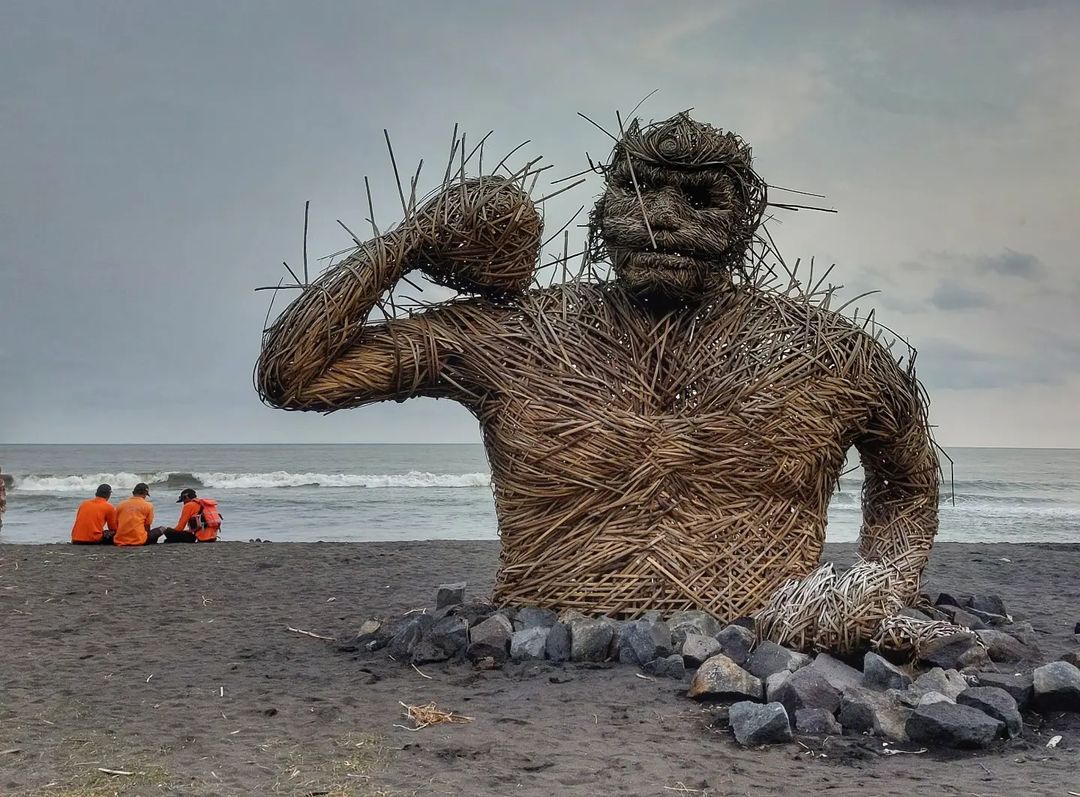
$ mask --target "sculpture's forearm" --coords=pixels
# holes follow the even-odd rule
[[[926,563],[938,525],[938,464],[926,426],[920,420],[880,441],[869,441],[860,447],[865,475],[863,490],[863,524],[860,536],[859,552],[864,558],[889,563],[898,568],[904,576],[905,599],[910,599],[918,590],[920,574]]]
[[[342,390],[361,401],[392,397],[384,394],[391,383],[398,383],[392,374],[394,351],[378,346],[364,353],[365,340],[376,336],[372,327],[365,328],[365,322],[382,295],[402,277],[404,253],[396,250],[395,239],[384,237],[367,242],[361,249],[317,279],[291,304],[264,334],[262,349],[256,368],[256,385],[263,399],[271,405],[287,409],[332,409],[330,399],[339,399]],[[332,379],[335,366],[350,352],[353,356],[353,367],[346,376],[354,381],[347,386]]]

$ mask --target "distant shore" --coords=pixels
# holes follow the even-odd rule
[[[708,728],[711,711],[684,698],[676,682],[638,678],[632,668],[510,666],[504,671],[477,672],[464,665],[425,665],[423,674],[380,655],[363,659],[291,628],[333,638],[354,631],[365,618],[430,606],[438,583],[466,580],[474,597],[491,589],[498,556],[496,541],[162,546],[154,550],[79,549],[64,545],[0,545],[0,794],[182,794],[527,795],[574,794],[667,795],[682,786],[712,795],[827,793],[839,795],[988,794],[1060,794],[1080,790],[1080,721],[1052,716],[1002,753],[881,756],[870,743],[821,758],[794,744],[765,750],[741,750],[726,734]],[[933,551],[926,589],[1000,594],[1013,615],[1032,621],[1046,656],[1055,658],[1073,644],[1073,625],[1080,620],[1080,544],[940,544]],[[469,723],[408,732],[399,703],[428,703],[472,717]],[[825,557],[845,565],[854,557],[852,545],[830,545]],[[1065,735],[1057,749],[1044,748],[1051,732]],[[100,768],[137,774],[109,775]]]

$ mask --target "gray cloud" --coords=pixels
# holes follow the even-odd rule
[[[947,281],[939,284],[926,300],[933,306],[942,310],[966,310],[990,307],[995,304],[994,299],[984,292],[965,287],[952,281]]]
[[[1044,274],[1044,267],[1040,260],[1033,255],[1020,252],[1007,248],[1001,253],[976,257],[974,261],[975,268],[979,271],[985,273],[993,273],[1018,277],[1027,280],[1036,280]]]

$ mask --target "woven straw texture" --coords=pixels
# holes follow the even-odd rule
[[[536,269],[544,226],[526,187],[529,169],[504,177],[452,178],[425,203],[409,202],[403,224],[366,242],[310,284],[265,332],[255,383],[265,401],[285,409],[326,411],[418,396],[449,398],[466,406],[478,419],[490,463],[502,546],[495,600],[619,616],[703,608],[725,621],[760,611],[764,634],[800,648],[844,649],[868,642],[885,618],[915,595],[937,525],[938,465],[928,430],[926,404],[910,360],[898,363],[869,320],[856,321],[828,308],[831,291],[803,290],[795,277],[766,267],[752,254],[767,196],[742,140],[681,116],[650,127],[630,126],[601,171],[607,186],[591,217],[588,264],[607,258],[616,276],[602,281],[584,274],[545,288],[528,288]],[[858,449],[865,471],[860,552],[867,562],[843,577],[818,566],[825,533],[827,507],[851,447]],[[373,320],[380,298],[416,270],[467,295],[396,318]]]

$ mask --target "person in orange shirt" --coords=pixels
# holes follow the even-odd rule
[[[220,517],[217,512],[216,501],[208,499],[199,499],[195,490],[188,488],[181,492],[177,502],[183,504],[180,518],[175,528],[162,528],[166,543],[183,543],[216,542],[220,525]]]
[[[150,490],[144,482],[134,486],[132,497],[122,502],[117,508],[117,531],[114,537],[114,544],[118,546],[137,546],[156,544],[162,533],[161,529],[153,529],[154,509],[149,500]]]
[[[85,545],[100,544],[111,545],[117,528],[117,511],[109,501],[112,491],[110,484],[102,484],[96,489],[95,497],[83,502],[79,507],[71,533],[71,543]]]

